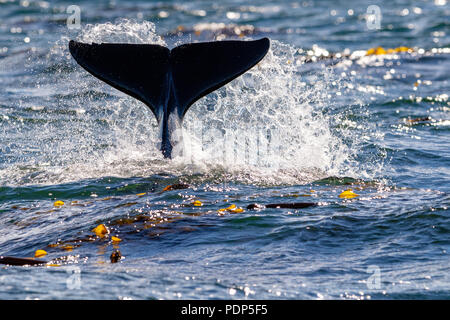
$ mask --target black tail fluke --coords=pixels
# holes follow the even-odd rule
[[[95,76],[117,89],[143,102],[150,107],[154,114],[158,117],[157,110],[158,106],[162,104],[161,97],[166,88],[165,79],[169,70],[170,60],[170,49],[158,45],[136,44],[88,44],[70,41],[69,46],[70,52],[74,58],[82,67]]]
[[[103,81],[148,105],[156,117],[159,123],[163,122],[163,136],[162,147],[170,144],[170,130],[167,125],[169,114],[176,114],[181,120],[189,108],[195,101],[226,84],[256,65],[266,54],[270,45],[269,39],[265,38],[255,41],[225,41],[185,44],[170,50],[164,46],[145,44],[88,44],[70,41],[69,48],[72,55],[81,66],[95,76]],[[168,150],[162,150],[165,157],[170,158],[171,148]]]
[[[177,99],[180,105],[181,116],[183,116],[191,105],[196,101],[202,97],[226,84],[247,71],[259,62],[266,54],[269,48],[269,40],[266,38],[254,41],[225,41],[201,43],[187,44],[182,45],[171,50],[171,64]]]

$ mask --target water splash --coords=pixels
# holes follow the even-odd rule
[[[88,24],[77,37],[77,40],[82,42],[89,43],[95,42],[96,43],[108,42],[113,43],[129,43],[140,44],[145,43],[150,44],[156,44],[165,46],[166,44],[162,37],[156,33],[156,27],[153,23],[146,21],[138,22],[126,19],[120,19],[115,23],[107,23],[91,25],[93,24]]]
[[[93,77],[77,66],[70,56],[67,49],[68,37],[62,37],[43,60],[30,61],[33,70],[42,72],[41,82],[29,90],[30,96],[39,90],[42,107],[36,108],[35,99],[24,99],[20,107],[27,112],[22,116],[13,115],[3,133],[13,142],[9,144],[10,156],[15,159],[13,164],[0,168],[0,177],[9,184],[50,184],[106,176],[147,176],[155,173],[164,172],[180,176],[203,174],[206,179],[239,181],[249,183],[280,184],[299,184],[330,176],[349,176],[360,177],[373,176],[381,162],[375,158],[370,167],[357,157],[367,137],[376,135],[366,123],[360,92],[347,92],[343,103],[337,100],[349,86],[329,68],[318,67],[305,72],[299,59],[297,48],[272,40],[270,52],[258,65],[242,76],[197,102],[188,111],[180,135],[184,139],[173,151],[178,154],[172,162],[163,161],[157,145],[159,139],[156,121],[148,108],[138,101],[119,92]],[[89,25],[77,36],[77,40],[87,42],[165,43],[152,23],[122,19],[115,23]]]
[[[313,85],[305,83],[299,73],[299,66],[295,64],[296,58],[296,48],[272,40],[271,49],[267,57],[258,66],[213,95],[197,104],[189,113],[185,123],[190,125],[200,121],[207,129],[202,131],[203,148],[202,161],[209,162],[213,159],[225,163],[228,168],[234,169],[243,168],[263,168],[265,172],[278,176],[280,172],[286,172],[295,179],[306,174],[304,172],[328,175],[338,173],[345,162],[350,160],[351,151],[331,129],[330,119],[322,112],[332,102],[328,95],[334,74],[329,69],[321,70]],[[194,133],[189,129],[189,134]]]

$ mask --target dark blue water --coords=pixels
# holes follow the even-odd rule
[[[1,266],[0,271],[0,299],[200,299],[227,298],[236,299],[444,299],[450,297],[450,103],[448,99],[450,66],[450,6],[446,0],[422,1],[253,1],[249,4],[238,1],[147,2],[143,1],[5,1],[0,1],[0,255],[32,258],[38,249],[47,251],[48,266]],[[172,47],[185,42],[256,38],[270,37],[272,47],[266,58],[248,73],[194,104],[186,115],[178,157],[165,162],[158,150],[158,126],[149,109],[86,73],[70,56],[67,46],[70,39],[88,42],[158,43]],[[249,211],[248,204],[312,202],[318,206],[300,209],[267,208]],[[79,6],[80,28],[68,29],[69,5]],[[111,233],[100,239],[91,229],[103,223]],[[110,263],[110,254],[118,248],[124,257],[117,263]],[[340,199],[341,192],[350,189],[359,196]],[[167,186],[182,183],[190,187],[163,191]],[[375,16],[367,8],[377,4],[382,16]],[[243,210],[221,210],[232,205]],[[366,54],[379,46],[378,55]],[[64,201],[64,206],[54,206],[55,201]],[[113,243],[112,235],[123,240]]]

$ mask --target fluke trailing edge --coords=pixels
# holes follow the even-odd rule
[[[172,146],[171,133],[176,125],[180,125],[186,112],[193,103],[202,97],[226,84],[256,65],[266,54],[270,45],[269,39],[264,38],[256,41],[223,41],[185,44],[171,49],[159,45],[147,44],[116,44],[112,43],[94,44],[88,44],[70,41],[69,46],[70,53],[79,64],[90,73],[117,89],[145,103],[153,112],[161,129],[161,150],[165,158],[172,158]]]

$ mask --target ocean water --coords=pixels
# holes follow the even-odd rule
[[[0,0],[0,256],[33,257],[36,250],[46,250],[46,266],[0,266],[0,299],[450,299],[450,82],[450,6],[447,0],[413,1],[233,1],[68,1]],[[272,47],[266,57],[247,73],[195,103],[186,115],[176,158],[167,162],[158,151],[159,133],[156,121],[146,106],[99,81],[77,65],[68,52],[69,39],[91,42],[155,43],[171,47],[188,42],[236,39],[246,40],[270,37]],[[304,202],[317,204],[306,208],[263,208],[266,204]],[[99,238],[92,230],[103,223],[110,233]],[[109,260],[113,250],[121,251],[122,259],[116,264]],[[338,197],[350,188],[357,197]],[[261,206],[255,211],[247,207],[253,203]],[[181,183],[188,188],[166,188]]]

